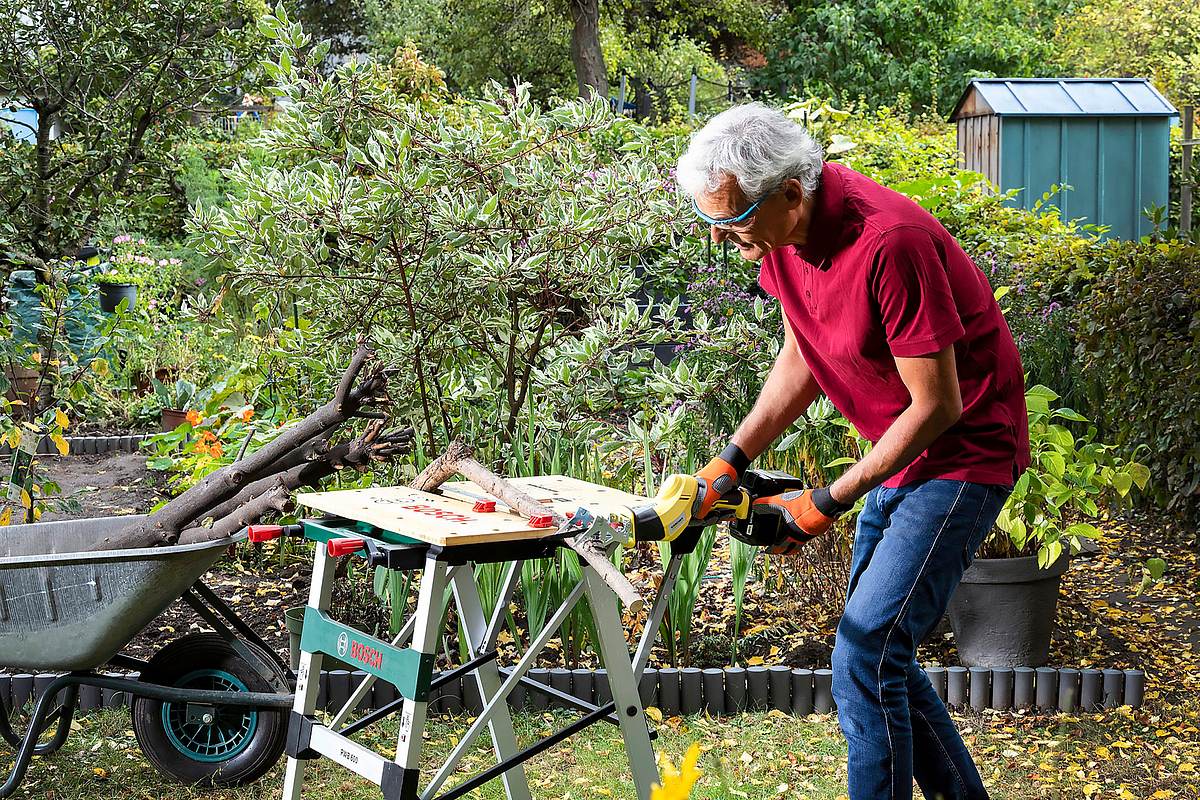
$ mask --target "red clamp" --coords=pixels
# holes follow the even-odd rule
[[[549,528],[554,526],[553,515],[549,513],[542,513],[529,516],[529,525],[533,528]]]
[[[492,513],[496,511],[496,501],[492,500],[477,500],[473,506],[473,511],[479,513]]]
[[[327,546],[327,551],[331,556],[338,557],[352,554],[363,548],[366,544],[362,538],[346,537],[328,539]]]
[[[279,525],[252,525],[247,528],[249,541],[258,543],[269,541],[280,538],[283,533],[283,526]]]

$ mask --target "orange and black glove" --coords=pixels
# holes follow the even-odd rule
[[[737,487],[741,475],[749,466],[750,460],[736,444],[730,443],[718,456],[714,458],[703,468],[696,473],[699,483],[699,490],[693,514],[694,519],[702,519],[707,516],[720,498]]]
[[[827,486],[816,489],[788,491],[780,494],[756,499],[754,503],[754,512],[759,513],[779,514],[782,518],[781,534],[775,544],[767,548],[767,553],[775,555],[792,555],[804,544],[829,530],[838,516],[850,510],[853,506],[840,503],[832,497]]]

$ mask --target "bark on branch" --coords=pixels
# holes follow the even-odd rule
[[[454,442],[444,453],[428,465],[409,485],[423,491],[433,491],[452,476],[460,474],[472,481],[487,493],[495,497],[523,516],[550,514],[556,527],[566,523],[566,517],[543,505],[521,489],[492,472],[475,459],[470,448],[461,442]],[[564,542],[585,561],[614,592],[625,606],[635,613],[639,612],[643,602],[641,596],[621,571],[615,567],[604,552],[592,542],[575,537],[565,537]]]
[[[279,496],[301,485],[315,485],[320,479],[346,466],[364,468],[371,459],[386,459],[408,451],[412,438],[411,429],[384,434],[382,421],[373,421],[360,439],[331,447],[330,435],[345,422],[386,400],[387,372],[381,368],[366,370],[373,351],[360,341],[333,399],[244,459],[217,470],[149,516],[98,543],[97,549],[117,549],[172,544],[180,540],[182,532],[200,527],[216,532],[223,523],[249,517],[242,510],[249,503],[261,513],[274,508]],[[204,526],[204,520],[217,520],[211,527]],[[236,528],[223,535],[238,532]]]

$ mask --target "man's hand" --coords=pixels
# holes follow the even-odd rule
[[[838,516],[849,508],[833,499],[826,487],[814,490],[795,490],[755,500],[754,509],[756,513],[779,514],[783,519],[783,537],[766,551],[773,555],[792,555],[804,544],[829,530]]]
[[[742,472],[749,466],[750,460],[738,446],[731,443],[724,449],[720,455],[712,459],[706,466],[696,473],[700,485],[697,500],[697,504],[693,511],[693,516],[697,519],[702,519],[710,514],[713,507],[722,496],[736,488]]]

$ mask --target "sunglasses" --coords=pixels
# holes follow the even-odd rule
[[[704,213],[699,207],[693,196],[693,209],[697,216],[709,225],[723,229],[729,229],[735,227],[747,227],[752,223],[747,221],[755,212],[761,203],[775,192],[771,191],[764,195],[754,202],[743,212],[737,216],[721,219],[712,217]]]

